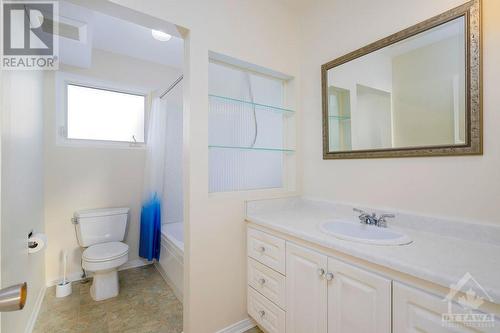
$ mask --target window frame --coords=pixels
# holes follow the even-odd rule
[[[56,126],[55,133],[57,146],[75,147],[112,148],[139,149],[145,149],[147,141],[147,132],[151,99],[151,92],[146,88],[128,85],[121,83],[103,80],[87,76],[83,76],[65,72],[56,72],[55,77],[56,115]],[[69,85],[120,93],[144,97],[144,142],[136,142],[105,140],[79,139],[68,138],[68,87]]]

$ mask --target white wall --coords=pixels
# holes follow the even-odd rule
[[[76,277],[81,273],[81,250],[77,242],[74,228],[70,220],[76,210],[96,208],[125,206],[131,208],[126,242],[129,246],[129,261],[138,259],[139,220],[143,188],[143,176],[145,160],[145,150],[138,148],[65,147],[56,145],[54,73],[46,73],[45,84],[47,92],[45,96],[45,208],[46,230],[51,243],[46,254],[46,279],[49,283],[62,276],[61,257],[62,250],[67,250],[70,256],[69,263],[69,273]],[[84,69],[62,65],[60,69],[66,72],[136,87],[143,87],[150,90],[165,89],[179,76],[180,71],[156,64],[102,51],[94,50],[92,59],[93,63],[91,69]]]
[[[302,145],[304,153],[304,194],[310,196],[361,204],[366,206],[387,207],[433,215],[453,217],[481,222],[500,223],[497,206],[500,199],[500,133],[496,128],[500,120],[498,109],[500,96],[497,92],[500,81],[500,66],[497,61],[500,56],[500,2],[493,0],[483,0],[483,77],[484,100],[484,156],[354,160],[322,160],[320,65],[329,61],[463,3],[459,0],[382,0],[374,2],[361,0],[319,0],[302,13],[302,107],[304,114],[302,125]]]
[[[32,230],[39,232],[44,232],[43,194],[43,76],[41,71],[7,71],[2,74],[2,91],[1,138],[2,144],[1,169],[1,246],[1,272],[2,288],[24,282],[28,282],[28,291],[27,304],[22,311],[2,313],[2,332],[23,332],[28,324],[38,297],[45,283],[44,252],[27,255],[27,235]]]
[[[174,223],[183,222],[184,207],[183,202],[183,108],[182,81],[163,98],[165,98],[167,117],[167,126],[166,141],[167,145],[166,158],[165,191],[165,204],[163,208],[162,216],[166,218],[162,223]]]
[[[387,141],[381,133],[386,127],[387,121],[380,121],[381,128],[373,123],[375,117],[371,110],[358,105],[359,101],[359,96],[358,85],[368,87],[392,94],[392,58],[380,50],[371,54],[356,59],[350,62],[343,64],[328,71],[328,85],[337,87],[349,90],[350,94],[351,130],[352,139],[351,140],[353,150],[388,147],[382,143]],[[310,57],[310,54],[303,54],[303,60]],[[389,120],[389,131],[390,129],[390,118]]]
[[[454,76],[459,80],[459,96],[455,96],[459,102],[459,116],[463,129],[465,125],[465,73],[463,69],[465,65],[465,55],[463,41],[465,36],[461,35],[448,38],[394,57],[393,62],[393,79],[394,85],[393,96],[394,142],[396,147],[401,147],[431,145],[449,145],[455,143],[455,121]],[[419,98],[414,98],[417,91]]]
[[[356,91],[357,103],[355,112],[356,116],[356,127],[354,130],[353,137],[357,137],[357,146],[352,145],[354,149],[380,149],[393,147],[392,146],[391,92],[384,91],[361,85],[357,85]]]
[[[184,333],[212,333],[247,317],[246,308],[246,280],[244,202],[245,198],[257,198],[280,195],[281,191],[272,191],[208,196],[208,50],[227,55],[298,77],[298,28],[294,15],[278,2],[265,0],[241,1],[227,0],[159,1],[115,0],[136,10],[159,17],[189,29],[186,40],[188,60],[185,64],[185,80],[183,84],[185,95],[184,136],[185,168],[185,201],[187,205],[185,212],[185,270],[184,319]],[[298,98],[295,84],[289,97]]]

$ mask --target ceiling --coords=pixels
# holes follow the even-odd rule
[[[59,46],[60,62],[67,64],[87,68],[91,65],[92,48],[128,56],[143,60],[181,69],[183,60],[183,40],[177,37],[172,37],[168,42],[161,42],[152,38],[151,29],[116,17],[93,11],[89,9],[61,1],[59,8],[59,21],[60,27]],[[75,40],[75,33],[65,35],[65,31],[74,31],[75,27],[79,31]]]

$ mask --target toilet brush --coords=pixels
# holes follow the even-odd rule
[[[61,297],[65,297],[71,294],[72,292],[71,282],[67,280],[67,275],[66,277],[67,271],[67,252],[63,250],[63,280],[59,283],[56,286],[56,297],[61,298]]]

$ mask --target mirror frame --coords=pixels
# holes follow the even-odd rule
[[[481,5],[480,0],[473,0],[460,6],[413,26],[370,44],[327,63],[321,66],[322,89],[323,159],[355,159],[409,157],[467,155],[483,155],[482,96],[481,20]],[[418,34],[460,17],[464,17],[466,42],[466,118],[465,125],[466,143],[462,145],[430,146],[342,151],[335,152],[329,150],[328,101],[328,70]]]

